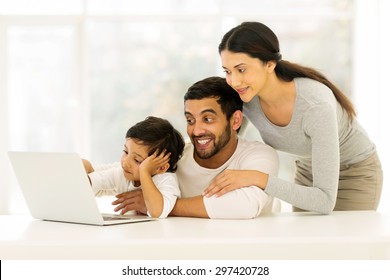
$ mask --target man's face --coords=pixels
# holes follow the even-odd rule
[[[231,140],[232,129],[230,123],[227,121],[226,116],[222,111],[220,106],[215,98],[205,98],[200,100],[187,100],[185,103],[185,115],[187,122],[187,133],[190,138],[195,150],[195,158],[197,157],[202,160],[211,158],[222,151]]]

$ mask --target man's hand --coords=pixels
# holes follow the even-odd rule
[[[140,213],[145,214],[147,213],[147,209],[144,200],[142,190],[134,190],[136,191],[131,191],[123,193],[116,195],[116,200],[112,202],[112,205],[119,205],[113,210],[116,212],[120,211],[120,214],[123,215],[129,211],[136,211]]]

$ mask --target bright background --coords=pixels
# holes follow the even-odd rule
[[[359,120],[377,146],[385,174],[384,188],[379,212],[390,212],[390,202],[386,176],[390,174],[389,151],[390,136],[385,121],[390,120],[389,93],[385,89],[389,64],[390,34],[386,28],[389,24],[390,1],[382,0],[277,0],[91,0],[0,0],[0,214],[26,213],[27,209],[7,157],[7,150],[76,152],[95,163],[118,161],[121,154],[125,133],[130,126],[150,115],[167,118],[186,136],[183,112],[183,95],[188,87],[198,80],[214,75],[223,76],[217,49],[218,43],[226,31],[243,21],[260,21],[272,28],[279,38],[283,58],[318,69],[339,86],[353,101],[357,108]],[[281,176],[290,179],[293,168],[289,155],[280,154],[282,162]],[[253,130],[246,137],[259,139],[258,133]]]

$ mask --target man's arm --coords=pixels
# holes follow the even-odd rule
[[[194,217],[205,218],[209,218],[203,200],[203,196],[195,196],[197,197],[186,198],[182,198],[177,200],[175,205],[172,211],[171,210],[170,216]]]
[[[212,197],[208,198],[201,196],[194,196],[196,197],[178,199],[170,215],[171,216],[194,217],[202,218],[233,219],[251,219],[258,216],[263,207],[272,201],[268,201],[268,195],[256,187],[251,186],[232,191],[220,197]]]
[[[203,196],[197,196],[195,197],[178,199],[173,209],[169,215],[171,216],[194,217],[205,218],[209,218],[203,200]],[[142,191],[132,191],[116,195],[117,199],[111,204],[115,205],[119,205],[113,210],[118,211],[122,211],[119,213],[123,214],[128,211],[135,210],[140,211],[146,213],[147,209],[143,197]]]

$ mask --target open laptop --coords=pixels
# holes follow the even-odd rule
[[[99,209],[88,178],[81,159],[77,154],[73,153],[26,152],[14,151],[9,151],[8,155],[12,165],[24,197],[30,212],[33,217],[39,219],[64,222],[98,225],[109,225],[129,223],[149,221],[154,219],[147,216],[137,215],[132,216],[128,215],[102,214]]]

